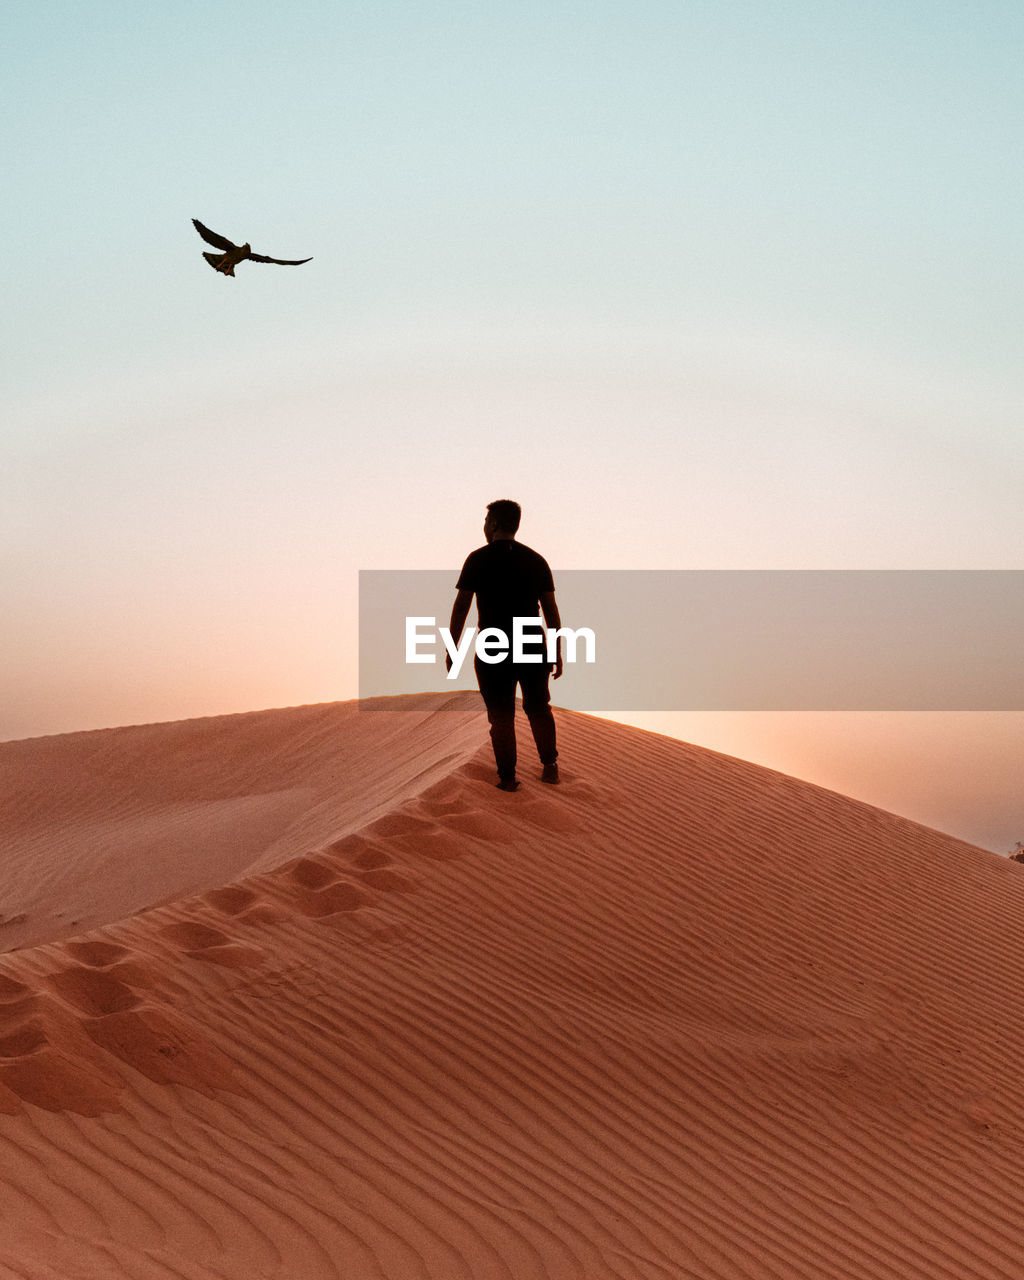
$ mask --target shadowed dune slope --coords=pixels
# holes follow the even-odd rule
[[[280,861],[383,813],[475,751],[486,732],[475,696],[437,694],[415,700],[383,699],[311,706],[52,736],[0,744],[0,833],[4,850],[4,905],[0,907],[0,952],[72,935]]]
[[[433,694],[384,710],[337,704],[3,744],[3,899],[29,918],[1,928],[0,1011],[0,1280],[285,1280],[588,1280],[683,1277],[699,1280],[1017,1280],[1024,1271],[1017,1201],[1024,1168],[1021,1091],[1024,867],[872,807],[754,765],[592,717],[558,711],[564,784],[544,788],[527,762],[518,794],[496,791],[485,723],[474,701],[454,712]],[[92,918],[72,927],[67,902]]]

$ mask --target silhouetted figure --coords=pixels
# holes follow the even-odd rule
[[[234,277],[234,267],[244,260],[281,265],[301,265],[313,259],[293,260],[281,260],[253,253],[248,243],[238,246],[207,228],[196,219],[192,219],[195,228],[206,242],[222,250],[221,255],[204,252],[203,256],[216,271]]]
[[[468,555],[459,578],[449,629],[454,643],[458,644],[474,594],[477,599],[479,629],[497,627],[512,641],[514,618],[537,618],[539,605],[548,628],[561,628],[550,567],[542,556],[515,540],[522,509],[510,499],[489,503],[483,529],[488,544]],[[498,663],[486,663],[476,656],[474,663],[478,684],[485,703],[501,790],[514,791],[520,786],[516,776],[517,753],[514,721],[517,685],[522,689],[523,709],[528,718],[543,768],[542,780],[549,783],[559,782],[555,726],[548,687],[549,673],[560,679],[563,670],[562,641],[559,637],[556,662],[514,663],[511,651]],[[544,653],[540,619],[536,619],[537,642],[526,646],[528,652]]]

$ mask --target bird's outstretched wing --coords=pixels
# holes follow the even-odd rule
[[[300,265],[313,259],[311,258],[300,260],[281,260],[253,253],[250,253],[250,259],[255,262],[270,263],[280,265]]]
[[[237,248],[234,244],[225,238],[211,231],[196,219],[192,218],[193,224],[198,232],[205,241],[215,247],[227,251]]]

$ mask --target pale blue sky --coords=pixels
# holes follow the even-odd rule
[[[2,49],[9,280],[4,335],[14,393],[125,367],[126,357],[156,363],[206,352],[214,341],[239,354],[257,344],[408,318],[428,325],[437,314],[529,320],[585,312],[610,325],[762,329],[987,379],[1019,377],[1024,16],[1018,4],[872,3],[450,4],[178,3],[19,4],[5,4]],[[189,216],[284,255],[317,257],[302,279],[250,279],[248,297],[196,296],[197,247]]]
[[[1021,568],[1022,216],[1024,10],[1012,3],[516,3],[8,3],[0,16],[5,303],[0,321],[0,559],[8,602],[0,737],[354,696],[355,575],[359,568],[455,567],[478,540],[483,503],[509,493],[525,504],[523,539],[542,548],[557,568]],[[207,268],[191,217],[266,254],[315,259],[296,269],[246,264],[228,281]],[[1019,775],[1023,730],[1004,765]]]

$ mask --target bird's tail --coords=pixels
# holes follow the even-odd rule
[[[203,252],[203,256],[210,265],[216,270],[227,275],[234,276],[234,271],[232,266],[223,262],[224,254],[215,254],[207,252]]]

